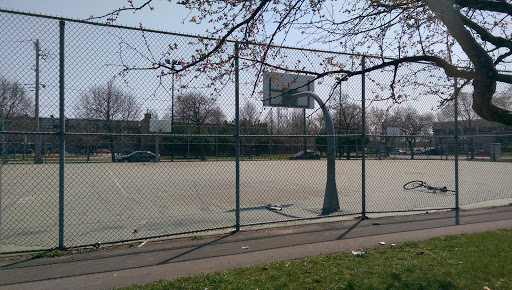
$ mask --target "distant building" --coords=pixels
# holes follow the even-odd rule
[[[149,120],[152,114],[145,114],[144,119],[128,121],[120,120],[115,120],[108,122],[104,120],[92,119],[72,119],[66,118],[65,123],[66,133],[72,133],[66,136],[66,152],[80,152],[88,149],[92,151],[102,148],[109,148],[109,136],[103,133],[108,133],[119,134],[114,137],[115,150],[117,153],[130,152],[136,150],[146,150],[143,138],[139,137],[123,136],[125,134],[145,134],[149,133]],[[34,147],[37,129],[35,119],[31,116],[25,115],[6,120],[2,120],[3,131],[14,132],[17,134],[5,134],[2,143],[11,153],[25,151]],[[39,118],[39,129],[43,154],[45,151],[52,152],[58,150],[58,134],[60,131],[60,119],[53,116]],[[91,135],[81,134],[79,133],[92,133]],[[22,133],[27,131],[27,135]],[[47,134],[52,132],[56,134]]]
[[[512,152],[512,126],[507,126],[500,123],[487,121],[482,119],[477,119],[471,121],[471,129],[469,126],[467,121],[458,121],[459,149],[467,153],[467,152],[471,151],[471,142],[473,142],[475,150],[491,150],[491,143],[501,143],[502,152]],[[433,124],[433,130],[434,136],[437,140],[436,145],[437,149],[442,149],[450,151],[454,149],[454,140],[453,136],[455,132],[455,122],[437,122]]]

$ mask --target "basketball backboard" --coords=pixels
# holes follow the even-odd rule
[[[313,76],[302,75],[271,72],[263,72],[263,94],[264,92],[263,105],[266,106],[313,109],[315,101],[310,97],[294,97],[293,94],[308,91],[314,92],[314,83],[315,77]]]
[[[401,135],[401,131],[400,128],[396,127],[387,127],[386,130],[386,135],[391,136],[397,136]]]
[[[158,120],[150,119],[150,132],[157,133],[162,133],[166,132],[168,133],[172,131],[172,124],[171,120]]]

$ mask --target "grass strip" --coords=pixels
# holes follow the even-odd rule
[[[387,245],[363,250],[368,254],[364,257],[354,255],[349,252],[267,264],[187,277],[183,277],[130,287],[124,289],[325,289],[481,289],[487,287],[491,289],[512,289],[512,228],[496,231],[473,234],[441,237],[415,242],[408,242],[395,246]]]

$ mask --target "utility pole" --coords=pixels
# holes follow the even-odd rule
[[[270,111],[270,129],[269,146],[269,159],[272,160],[272,143],[273,125],[273,110],[271,106]]]
[[[175,66],[176,65],[180,63],[176,60],[165,59],[166,63],[171,65],[172,70],[171,79],[172,77],[171,92],[171,131],[174,135],[175,134],[174,123],[174,112],[175,108],[174,106],[174,102],[175,96],[174,98],[175,84],[175,79],[176,75]],[[171,151],[171,161],[174,161],[174,138],[172,138],[171,145],[172,146]]]
[[[304,139],[303,137],[304,148],[303,155],[304,159],[307,159],[307,140],[306,136],[307,132],[306,121],[306,109],[303,109],[303,129]]]
[[[41,139],[39,133],[40,133],[39,110],[39,90],[40,86],[39,81],[39,66],[40,52],[39,41],[37,38],[34,44],[35,52],[36,56],[35,77],[35,118],[34,116],[35,122],[35,130],[37,134],[35,139],[34,158],[34,164],[42,164],[41,155]]]
[[[346,78],[340,77],[336,77],[336,81],[338,82],[339,86],[339,98],[338,117],[338,135],[341,135],[342,133],[342,85],[341,87],[342,82],[347,80]],[[342,155],[342,143],[341,136],[338,136],[338,150],[339,158],[341,161]]]

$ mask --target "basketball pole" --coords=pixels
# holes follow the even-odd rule
[[[325,105],[318,95],[313,92],[306,91],[294,94],[292,96],[297,98],[304,97],[309,97],[314,99],[319,105],[322,110],[326,124],[327,138],[327,178],[323,206],[322,210],[321,215],[327,215],[336,212],[340,210],[338,195],[335,178],[335,146],[334,137],[335,139],[334,127],[332,119]]]
[[[458,225],[460,224],[459,209],[459,161],[458,163],[459,154],[458,145],[459,147],[458,141],[459,137],[458,136],[458,105],[457,76],[454,79],[454,131],[455,137],[454,135],[455,143],[455,177],[454,175],[455,181],[455,224]]]
[[[363,56],[361,60],[362,74],[361,73],[362,78],[361,83],[362,89],[361,94],[362,92],[362,102],[361,106],[362,112],[362,124],[361,128],[362,132],[362,149],[361,147],[362,157],[361,162],[362,168],[361,172],[362,176],[361,175],[362,197],[362,210],[361,217],[363,220],[368,218],[366,215],[366,154],[365,150],[366,144],[366,105],[365,100],[366,96],[365,73],[365,57]]]

